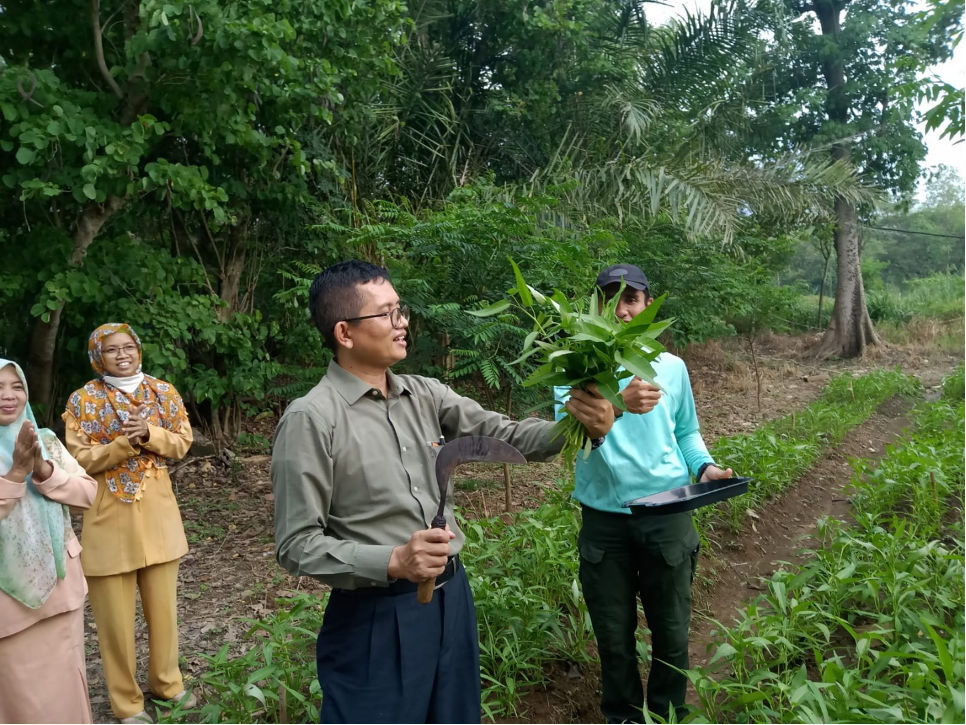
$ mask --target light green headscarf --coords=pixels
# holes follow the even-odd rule
[[[32,610],[42,606],[60,579],[65,577],[65,530],[69,523],[69,514],[66,506],[47,499],[33,486],[32,474],[27,477],[25,494],[9,514],[0,521],[0,590]],[[15,443],[24,422],[30,420],[37,430],[44,458],[50,460],[48,446],[53,432],[40,429],[28,401],[16,421],[6,426],[0,425],[0,474],[8,472],[12,464]],[[27,391],[26,380],[22,370],[15,362],[0,358],[0,369],[13,365]]]

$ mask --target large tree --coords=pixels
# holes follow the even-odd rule
[[[905,0],[779,0],[759,3],[759,9],[768,16],[774,35],[766,44],[773,69],[766,93],[754,110],[757,148],[765,155],[783,153],[797,144],[826,145],[832,158],[853,164],[872,182],[901,198],[912,194],[927,150],[920,135],[914,96],[907,91],[916,84],[927,67],[950,56],[961,19],[953,14],[944,14],[941,21],[925,23],[913,3]],[[814,353],[823,356],[858,356],[879,341],[867,312],[860,262],[862,235],[860,231],[863,209],[847,198],[838,197],[834,203],[837,291],[830,325]]]
[[[398,53],[399,74],[389,78],[376,100],[375,122],[364,132],[371,143],[353,149],[353,178],[364,196],[406,196],[417,206],[439,199],[457,187],[484,176],[528,194],[551,189],[580,214],[625,220],[670,213],[688,232],[733,239],[748,212],[792,222],[810,221],[828,211],[833,190],[853,202],[864,197],[848,164],[791,149],[762,163],[745,153],[733,154],[724,142],[743,130],[744,97],[735,88],[754,83],[760,17],[738,0],[716,3],[707,14],[691,15],[662,27],[649,24],[642,0],[539,0],[521,5],[513,0],[432,0],[413,9],[416,30]]]
[[[114,234],[129,233],[163,242],[175,255],[199,259],[220,322],[251,305],[247,276],[259,268],[259,254],[278,246],[280,231],[292,227],[317,184],[339,178],[326,145],[318,140],[332,124],[358,113],[357,98],[371,96],[380,75],[391,68],[392,47],[401,37],[404,7],[397,0],[304,2],[292,0],[50,0],[13,0],[2,3],[0,30],[0,216],[11,233],[5,243],[45,255],[28,353],[32,398],[48,410],[54,388],[54,358],[66,302],[84,288],[84,260],[110,223]]]

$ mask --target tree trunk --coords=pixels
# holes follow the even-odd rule
[[[239,215],[238,223],[227,230],[228,239],[224,255],[224,261],[220,274],[220,297],[227,304],[219,309],[219,319],[223,322],[227,321],[235,311],[239,310],[239,301],[242,277],[245,269],[247,242],[247,235],[249,230],[248,217],[244,215]]]
[[[35,321],[31,337],[27,368],[32,404],[39,408],[43,422],[48,423],[52,418],[53,372],[57,337],[61,320],[63,307],[63,303],[50,312],[47,322],[41,317]],[[74,267],[81,267],[88,249],[106,222],[124,206],[125,199],[118,197],[109,197],[103,205],[92,202],[87,204],[77,221],[73,237],[73,247],[69,264]]]
[[[834,207],[836,223],[834,235],[837,258],[837,275],[836,297],[829,326],[813,352],[816,357],[853,357],[863,355],[869,345],[880,344],[867,310],[860,264],[860,251],[856,210],[853,204],[842,198],[836,198]],[[839,40],[841,30],[840,15],[845,3],[841,0],[815,0],[812,7],[820,22],[823,36],[827,41],[823,49],[822,64],[827,86],[826,113],[840,135],[849,123],[850,100],[847,95],[844,61]],[[848,161],[850,154],[848,143],[835,143],[831,152],[834,160]]]
[[[509,465],[504,462],[503,467],[505,491],[505,511],[508,513],[512,512],[512,476]],[[507,380],[507,385],[506,408],[505,412],[507,416],[512,418],[512,410],[513,388],[512,381]]]
[[[859,244],[855,206],[839,198],[835,205],[837,224],[835,235],[838,277],[835,300],[829,325],[821,340],[813,352],[818,357],[854,357],[863,355],[868,347],[880,343],[868,314],[860,265]]]
[[[240,214],[236,224],[226,229],[216,238],[211,235],[202,215],[202,222],[219,264],[219,284],[218,295],[224,304],[218,308],[217,313],[220,323],[227,323],[233,314],[240,309],[241,282],[244,276],[249,228],[248,215]],[[241,431],[241,408],[235,393],[229,393],[211,407],[211,424],[212,441],[218,451],[233,448]],[[230,362],[220,353],[214,350],[211,365],[222,379],[230,376]],[[220,252],[217,245],[223,242]]]
[[[831,251],[829,248],[829,253],[825,255],[825,260],[818,304],[818,311],[816,327],[818,329],[822,329],[822,316],[824,297],[826,286],[828,269],[831,255]]]

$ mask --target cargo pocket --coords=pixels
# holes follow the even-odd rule
[[[577,542],[579,555],[579,579],[586,599],[598,589],[598,583],[603,577],[600,565],[604,558],[605,550],[579,537]]]
[[[694,543],[688,542],[673,542],[665,544],[661,548],[662,555],[669,568],[668,576],[672,580],[675,591],[680,598],[691,601],[691,587],[696,571],[697,562],[700,549],[700,542]]]
[[[603,549],[583,539],[578,539],[578,549],[581,559],[585,560],[589,563],[596,564],[601,562],[605,553]]]

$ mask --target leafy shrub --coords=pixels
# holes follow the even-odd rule
[[[964,277],[960,274],[936,274],[929,277],[907,281],[903,299],[913,314],[924,318],[947,320],[964,316]]]
[[[960,364],[953,373],[942,381],[942,398],[953,401],[962,401],[966,395],[966,369],[963,364]]]
[[[871,319],[876,323],[890,322],[900,324],[910,321],[913,312],[904,305],[901,295],[893,289],[870,290],[866,295],[867,307]]]

